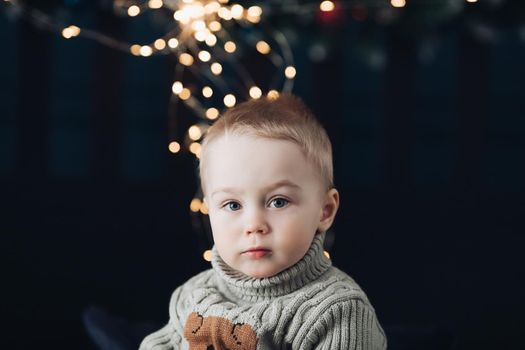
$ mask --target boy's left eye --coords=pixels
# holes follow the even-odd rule
[[[287,205],[290,202],[286,199],[282,198],[276,198],[272,200],[271,199],[270,206],[273,202],[275,208],[281,208]]]

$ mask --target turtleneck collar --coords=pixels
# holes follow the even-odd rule
[[[246,301],[253,302],[271,299],[283,295],[291,293],[301,288],[322,275],[331,265],[331,261],[324,254],[323,245],[325,234],[321,233],[315,236],[309,249],[302,259],[292,266],[274,276],[266,278],[253,278],[235,270],[225,263],[219,255],[215,246],[213,247],[212,266],[219,278],[225,288],[237,298]]]

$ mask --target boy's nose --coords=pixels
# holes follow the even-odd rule
[[[245,227],[245,233],[248,234],[257,233],[261,234],[265,234],[269,232],[269,228],[267,223],[263,216],[258,213],[253,213],[247,220]]]

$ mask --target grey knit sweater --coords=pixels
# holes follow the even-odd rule
[[[298,263],[275,276],[257,279],[246,276],[230,268],[220,257],[214,247],[213,253],[212,268],[197,275],[175,290],[172,296],[169,309],[170,318],[168,324],[143,340],[139,350],[154,349],[228,350],[301,349],[386,349],[386,337],[377,319],[374,309],[361,289],[351,277],[331,265],[331,261],[323,255],[324,234],[317,234],[310,249]]]

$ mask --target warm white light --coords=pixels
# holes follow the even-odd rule
[[[156,41],[155,39],[154,45],[157,50],[162,50],[166,47],[166,43],[165,40],[161,39],[157,39]]]
[[[208,215],[208,209],[205,203],[203,202],[200,208],[200,212],[205,215]],[[200,154],[197,154],[197,157],[200,158]]]
[[[140,55],[140,52],[141,46],[136,44],[130,47],[130,51],[133,55],[138,56]]]
[[[261,97],[262,95],[262,91],[259,87],[255,86],[254,86],[250,88],[249,93],[250,97],[254,98],[252,99],[257,99]]]
[[[177,47],[179,43],[177,39],[176,38],[172,38],[168,40],[168,46],[173,49]]]
[[[188,130],[188,134],[190,138],[191,139],[195,141],[199,139],[202,135],[202,132],[199,126],[195,125],[192,125]]]
[[[145,45],[140,48],[140,55],[144,57],[147,57],[152,55],[153,51],[151,47],[147,45]]]
[[[210,34],[206,37],[205,41],[207,45],[211,47],[215,45],[217,41],[217,37],[213,34]]]
[[[128,14],[130,17],[134,17],[138,15],[141,11],[139,7],[135,5],[133,5],[128,8]]]
[[[182,53],[179,57],[179,62],[184,65],[186,66],[190,66],[193,64],[194,60],[194,59],[190,54],[186,53]]]
[[[221,7],[218,12],[218,16],[223,19],[226,20],[231,20],[233,16],[232,15],[230,10],[224,7]]]
[[[218,109],[212,107],[212,108],[207,109],[205,114],[208,119],[212,120],[216,119],[219,115],[219,113]]]
[[[198,55],[199,59],[203,62],[208,62],[211,58],[211,54],[207,51],[203,51],[205,50],[201,51],[200,51]]]
[[[231,8],[231,16],[236,19],[240,19],[243,17],[244,11],[244,7],[239,4],[234,4]]]
[[[172,92],[175,94],[179,94],[181,93],[183,89],[183,85],[182,82],[178,81],[177,81],[173,83],[172,88]]]
[[[158,9],[162,7],[163,5],[163,1],[161,0],[149,0],[148,5],[150,8],[154,9]]]
[[[209,23],[208,28],[212,31],[216,32],[220,30],[221,30],[222,26],[220,22],[216,21],[213,21]]]
[[[211,87],[207,86],[204,86],[202,89],[202,93],[204,97],[209,98],[213,95],[213,91]]]
[[[270,90],[267,95],[268,99],[273,100],[277,99],[279,96],[279,92],[276,90]]]
[[[228,41],[224,44],[224,48],[226,52],[231,53],[235,52],[236,50],[236,44],[232,41]]]
[[[190,210],[193,212],[197,212],[199,211],[202,204],[201,200],[197,198],[193,198],[191,202],[190,203]]]
[[[185,100],[189,99],[191,96],[191,91],[187,88],[184,87],[180,93],[178,95],[180,99]]]
[[[194,36],[197,41],[202,42],[206,40],[208,35],[208,32],[203,30],[204,31],[198,31],[194,33]]]
[[[201,149],[201,144],[197,142],[194,142],[190,144],[189,148],[190,152],[196,155],[198,155],[200,153]],[[199,202],[199,210],[201,204]]]
[[[226,107],[231,107],[235,106],[236,102],[236,99],[234,95],[232,94],[228,94],[224,97],[223,101]]]
[[[212,64],[210,68],[213,74],[218,75],[220,75],[222,72],[222,65],[219,63],[216,62]]]
[[[391,0],[391,4],[393,7],[400,8],[405,6],[406,4],[406,0]]]
[[[291,66],[288,66],[285,70],[285,76],[289,79],[293,79],[296,75],[296,71],[295,67]]]
[[[212,251],[210,250],[206,250],[203,254],[203,259],[206,261],[211,262],[212,258]]]
[[[472,3],[474,3],[478,1],[476,0],[467,0],[467,2]]]
[[[269,53],[271,49],[268,43],[264,41],[260,40],[262,41],[257,42],[256,47],[257,51],[261,53],[262,54],[267,54]]]
[[[252,6],[248,8],[247,12],[249,17],[260,17],[262,14],[262,8],[258,6]]]
[[[326,257],[326,258],[330,259],[330,255],[328,251],[324,250],[323,252]]]
[[[320,7],[321,11],[325,12],[329,12],[334,10],[335,8],[335,4],[331,1],[323,1],[322,3],[321,1]]]
[[[206,25],[204,21],[200,20],[197,20],[192,22],[191,26],[194,31],[202,31],[206,29]]]
[[[69,39],[71,38],[79,35],[81,30],[80,29],[79,27],[72,25],[68,27],[63,29],[62,32],[62,36],[67,39]]]
[[[174,153],[178,153],[179,152],[181,148],[179,143],[175,141],[172,141],[169,145],[168,147],[170,152]]]
[[[220,8],[221,7],[219,3],[215,2],[211,2],[207,4],[204,7],[206,14],[212,14],[217,12]]]

